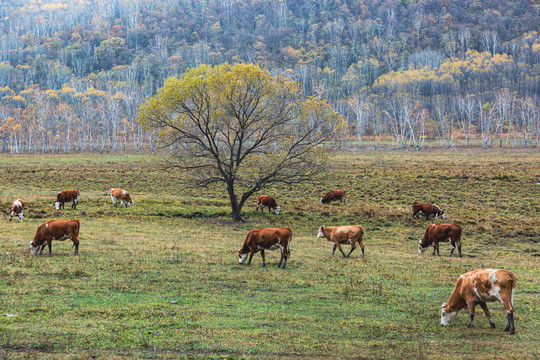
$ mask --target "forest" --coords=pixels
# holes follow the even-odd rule
[[[300,83],[304,97],[317,96],[327,101],[348,120],[336,144],[353,143],[364,148],[368,138],[370,147],[413,147],[418,149],[428,146],[537,147],[540,134],[540,4],[531,0],[502,1],[453,0],[303,0],[72,0],[3,0],[0,4],[0,151],[13,153],[78,152],[114,152],[126,150],[157,149],[156,135],[140,126],[137,121],[138,108],[148,97],[153,96],[169,77],[182,75],[186,70],[203,64],[256,63],[274,74],[286,76]]]

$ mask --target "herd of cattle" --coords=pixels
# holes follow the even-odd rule
[[[515,332],[513,316],[514,310],[513,303],[514,291],[517,278],[510,270],[480,269],[461,275],[458,280],[448,302],[442,305],[441,316],[441,324],[447,326],[454,320],[460,310],[468,308],[470,315],[469,327],[472,327],[476,305],[480,305],[488,319],[491,327],[495,327],[485,302],[501,301],[507,312],[507,325],[504,331]],[[281,256],[278,266],[285,268],[290,253],[293,230],[288,227],[283,228],[260,228],[249,231],[242,246],[238,251],[239,263],[244,264],[249,255],[248,265],[250,264],[255,253],[260,252],[265,267],[265,250],[280,250]],[[80,222],[76,220],[54,220],[43,223],[38,227],[34,239],[30,244],[31,255],[42,254],[46,245],[49,249],[50,256],[52,240],[72,240],[75,250],[74,255],[78,255]],[[364,258],[364,228],[358,224],[350,226],[320,226],[317,238],[326,238],[333,246],[332,257],[338,248],[344,257],[349,257],[359,244],[362,251],[362,258]],[[423,237],[418,243],[418,251],[421,255],[430,245],[434,246],[433,255],[439,255],[439,242],[450,240],[450,257],[457,246],[461,258],[461,240],[462,230],[460,226],[454,223],[449,224],[435,223],[427,226]],[[444,219],[445,213],[436,205],[425,203],[413,202],[413,219],[423,216]],[[65,202],[72,202],[71,208],[75,209],[80,200],[79,190],[66,190],[58,193],[55,205],[57,210],[64,208]],[[121,189],[111,188],[107,194],[115,207],[120,200],[122,207],[135,205],[127,191]],[[256,212],[260,207],[262,212],[266,206],[277,215],[281,211],[274,196],[260,195],[257,200]],[[319,200],[323,205],[337,201],[345,205],[346,196],[344,190],[332,190]],[[23,219],[24,202],[20,199],[13,201],[10,222],[15,215],[21,223]],[[351,244],[351,250],[346,254],[341,247],[346,244]]]

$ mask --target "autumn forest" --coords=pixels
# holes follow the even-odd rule
[[[157,149],[156,133],[138,125],[137,116],[140,105],[164,85],[166,79],[203,64],[256,63],[273,74],[285,76],[299,83],[304,97],[314,96],[327,100],[347,120],[334,146],[387,147],[414,147],[419,149],[428,146],[537,147],[540,134],[540,4],[531,0],[400,0],[120,0],[2,0],[0,4],[0,151],[14,153],[31,152],[115,152],[125,150]]]

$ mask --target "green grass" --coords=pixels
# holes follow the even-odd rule
[[[219,189],[190,189],[181,184],[181,172],[160,170],[159,157],[147,155],[1,155],[0,160],[0,209],[6,214],[1,222],[0,263],[0,358],[88,359],[93,358],[213,358],[250,359],[283,358],[464,359],[530,359],[539,358],[540,297],[540,209],[540,153],[518,150],[496,151],[466,150],[444,152],[427,150],[420,152],[336,152],[332,168],[318,181],[300,186],[269,189],[263,193],[276,195],[283,211],[278,215],[254,213],[255,198],[245,208],[245,223],[231,222],[226,195]],[[488,303],[498,329],[492,330],[479,308],[473,329],[467,329],[468,314],[462,311],[451,327],[440,327],[440,305],[448,299],[459,274],[481,267],[512,269],[518,278],[515,297],[515,336],[502,331],[507,319],[502,304]],[[429,221],[411,220],[410,205],[415,200],[434,202],[447,211],[447,222],[455,221],[463,227],[463,258],[448,258],[449,244],[441,244],[441,258],[417,254],[416,245]],[[238,266],[236,252],[250,229],[263,226],[290,226],[294,231],[291,256],[286,269],[277,269],[278,252],[268,253],[265,269],[257,253],[251,266]],[[70,242],[53,242],[53,255],[31,257],[28,244],[40,222],[56,218],[78,218],[81,222],[80,256],[74,257]],[[320,225],[361,224],[366,230],[366,260],[362,261],[359,250],[348,259],[330,258],[331,245],[315,236]],[[59,189],[78,188],[83,199],[78,209],[56,213],[52,204]],[[113,208],[104,195],[112,186],[129,189],[136,206],[128,209]],[[325,190],[342,187],[348,194],[348,204],[324,206],[317,202]],[[7,221],[8,208],[16,196],[28,202],[24,223]]]

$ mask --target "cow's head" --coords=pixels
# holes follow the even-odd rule
[[[128,206],[133,207],[134,205],[134,203],[132,199],[131,201],[127,203]]]
[[[443,220],[445,219],[445,215],[444,211],[443,211],[440,216]]]
[[[62,203],[58,202],[55,202],[55,204],[56,210],[60,210],[60,204]]]
[[[445,326],[449,326],[453,321],[456,317],[458,312],[456,311],[451,311],[446,303],[443,303],[441,307],[441,325]]]
[[[278,207],[274,208],[274,212],[276,215],[279,214],[280,210],[280,206],[276,206]]]
[[[320,226],[319,231],[317,235],[317,238],[324,238],[326,237],[323,232],[323,230],[324,226]]]
[[[33,242],[28,243],[30,244],[30,248],[32,256],[33,255],[37,255],[39,247],[40,246],[36,246]]]
[[[22,222],[23,220],[23,214],[22,212],[18,214],[17,217],[19,222]]]
[[[419,240],[418,245],[418,252],[419,254],[423,254],[426,250],[428,246],[424,246],[424,243],[423,245],[422,240]]]
[[[242,249],[239,249],[238,252],[239,260],[239,264],[243,264],[247,258],[248,254],[246,251],[246,253],[242,253]]]

